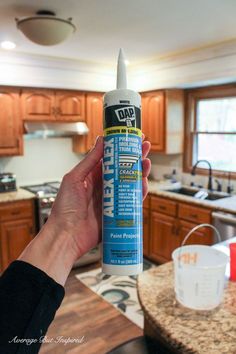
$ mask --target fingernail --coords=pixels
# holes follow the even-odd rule
[[[103,137],[98,135],[96,138],[96,139],[93,147],[94,149],[101,140],[102,138]]]

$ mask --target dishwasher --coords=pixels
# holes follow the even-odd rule
[[[212,215],[213,221],[213,225],[217,228],[220,233],[222,241],[225,241],[231,238],[236,236],[236,215],[231,214],[222,212],[213,212]],[[214,242],[215,243],[219,242],[218,241],[215,237]]]

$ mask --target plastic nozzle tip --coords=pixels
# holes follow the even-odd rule
[[[122,47],[119,52],[117,67],[117,89],[126,89],[127,87],[126,67],[124,52],[123,53]]]

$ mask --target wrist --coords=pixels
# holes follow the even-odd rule
[[[55,280],[55,281],[64,286],[65,282],[74,263],[78,256],[77,252],[74,246],[73,241],[69,234],[64,230],[54,225],[58,225],[53,220],[49,218],[48,222],[44,226],[39,233],[31,242],[26,248],[23,252],[18,259],[25,261],[37,267],[42,270]]]

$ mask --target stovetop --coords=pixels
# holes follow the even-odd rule
[[[34,194],[38,197],[40,198],[43,197],[52,196],[56,196],[60,186],[60,182],[56,181],[55,182],[51,182],[35,185],[26,186],[22,187],[22,188],[27,190]]]

